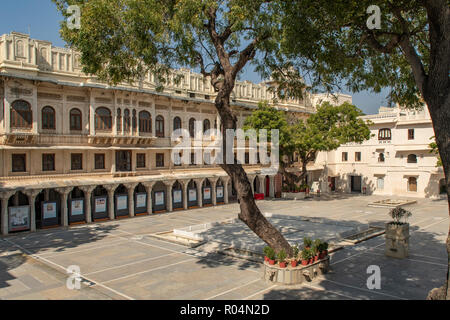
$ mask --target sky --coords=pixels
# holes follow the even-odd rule
[[[30,34],[31,38],[50,41],[55,46],[63,47],[66,43],[60,38],[59,31],[59,24],[62,19],[62,17],[56,9],[55,4],[50,0],[1,0],[0,23],[0,34],[10,33],[11,31],[15,31]],[[377,113],[379,107],[388,105],[386,97],[388,93],[386,90],[378,94],[370,92],[362,92],[353,94],[353,104],[359,108],[366,114],[373,114]],[[252,67],[246,69],[244,73],[241,77],[241,80],[248,80],[257,83],[262,81],[257,73],[253,72]],[[351,94],[344,90],[343,93]]]

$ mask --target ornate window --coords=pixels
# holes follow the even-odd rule
[[[415,154],[412,154],[408,155],[407,159],[407,163],[411,163],[413,164],[418,162],[417,160],[417,156]]]
[[[53,131],[56,127],[55,120],[55,111],[51,106],[47,106],[42,109],[42,129],[53,129]]]
[[[380,129],[378,135],[378,140],[391,140],[392,136],[391,135],[391,130],[387,128],[382,128],[384,129]]]
[[[32,112],[30,104],[27,102],[22,100],[18,100],[18,101],[13,102],[11,106],[11,127],[16,128],[31,128],[32,126]]]
[[[173,121],[173,128],[174,130],[181,129],[182,127],[182,122],[180,118],[179,117],[175,117]]]
[[[203,122],[203,131],[204,133],[209,130],[210,130],[211,127],[210,122],[208,119],[205,119]]]
[[[152,131],[152,121],[150,113],[146,111],[141,111],[139,114],[139,132],[142,133],[151,133]]]
[[[156,167],[164,167],[164,155],[163,153],[160,153],[156,154]]]
[[[105,169],[105,154],[95,154],[95,168],[96,170],[100,170]]]
[[[55,171],[55,154],[42,154],[42,171]]]
[[[12,172],[26,172],[26,155],[24,154],[13,154],[12,157]]]
[[[156,119],[155,126],[156,136],[159,137],[164,137],[164,118],[161,116],[157,116]]]
[[[95,129],[101,131],[111,131],[112,127],[112,118],[110,110],[106,108],[102,107],[96,109],[95,118]]]
[[[82,170],[83,165],[82,164],[82,158],[83,158],[82,154],[71,154],[71,170]]]
[[[136,162],[136,167],[139,168],[145,168],[146,166],[146,154],[144,153],[139,153],[135,156],[137,157]]]
[[[70,112],[70,130],[73,131],[81,131],[82,129],[82,114],[80,110],[78,109],[72,109]]]

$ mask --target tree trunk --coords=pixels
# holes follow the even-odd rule
[[[221,166],[225,172],[229,175],[233,182],[237,192],[241,211],[238,218],[245,223],[258,237],[277,252],[284,250],[288,255],[292,255],[292,249],[290,245],[280,232],[266,219],[257,206],[255,202],[251,186],[246,173],[241,164],[226,164],[226,157],[227,152],[226,145],[226,129],[236,129],[236,118],[231,109],[229,100],[232,89],[227,90],[222,88],[219,92],[215,104],[218,111],[223,125],[222,129],[223,143],[223,163]],[[233,150],[228,151],[233,153]]]
[[[447,188],[447,192],[449,211],[450,215],[450,188],[449,184],[450,170],[450,96],[447,92],[447,97],[443,103],[442,103],[437,99],[430,97],[427,102],[430,112],[436,137],[436,141],[442,161]],[[440,290],[442,291],[439,295],[448,299],[450,299],[450,289],[449,285],[450,277],[450,226],[446,244],[448,260],[447,278],[445,284]]]

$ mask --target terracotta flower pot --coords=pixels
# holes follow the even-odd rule
[[[304,266],[308,265],[309,260],[308,262],[308,260],[303,260],[302,259],[301,264]]]
[[[312,258],[310,259],[309,260],[309,264],[312,264],[314,261],[314,259]]]
[[[286,262],[280,262],[279,264],[280,268],[286,268]]]
[[[269,259],[269,263],[270,265],[274,265],[275,264],[275,260],[273,260]]]
[[[297,267],[298,262],[296,260],[292,260],[291,262],[291,266],[295,268],[296,267]]]
[[[269,259],[266,255],[264,258],[265,263],[266,262],[270,261],[269,260]]]
[[[314,262],[317,262],[319,260],[319,256],[317,254],[314,258]]]
[[[321,252],[319,255],[319,259],[321,260],[325,258],[326,257],[325,252]]]

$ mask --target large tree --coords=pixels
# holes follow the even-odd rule
[[[319,152],[335,150],[341,145],[350,142],[361,143],[371,138],[370,130],[368,126],[369,122],[364,121],[359,117],[363,114],[357,107],[346,102],[338,106],[334,106],[325,101],[323,104],[316,107],[316,112],[304,120],[301,118],[291,117],[290,119],[286,113],[271,106],[266,103],[260,103],[258,108],[246,119],[244,129],[279,129],[280,135],[279,143],[280,147],[280,158],[285,158],[280,160],[280,170],[286,179],[289,185],[294,185],[302,181],[304,184],[307,173],[307,165],[315,161]],[[295,152],[297,154],[301,163],[301,169],[298,173],[292,168],[294,164],[292,160]]]
[[[321,86],[328,90],[335,89],[336,84],[343,82],[354,92],[369,89],[379,92],[383,88],[390,88],[390,100],[409,107],[419,107],[425,102],[431,115],[437,143],[442,161],[447,187],[450,179],[450,81],[449,73],[450,65],[450,9],[448,0],[334,0],[295,0],[285,1],[283,26],[286,26],[283,43],[284,54],[268,56],[268,63],[275,65],[277,60],[295,60],[295,65],[309,75],[314,87]],[[450,288],[448,284],[450,275],[450,231],[447,239],[448,265],[447,280],[442,288],[434,291],[435,296],[450,299]],[[377,5],[380,9],[380,26],[371,23],[377,19],[371,5]],[[450,212],[450,188],[447,188]]]
[[[95,75],[102,80],[115,84],[125,81],[138,83],[150,72],[156,76],[162,88],[170,75],[170,68],[185,66],[199,70],[206,80],[210,82],[216,93],[215,106],[221,118],[224,134],[226,129],[236,129],[237,119],[230,105],[230,97],[235,85],[236,79],[250,61],[257,64],[262,61],[257,52],[273,52],[279,49],[281,34],[281,2],[260,0],[230,0],[226,1],[204,0],[53,0],[63,15],[68,18],[71,14],[65,11],[68,5],[78,5],[81,10],[81,28],[71,30],[66,22],[61,23],[61,35],[71,47],[81,52],[81,60],[84,72]],[[277,251],[283,249],[287,252],[291,252],[290,245],[278,230],[271,225],[261,213],[254,200],[250,183],[242,166],[236,160],[235,164],[226,164],[220,165],[231,178],[237,191],[240,207],[239,218],[265,242]],[[226,148],[226,135],[222,134],[224,138],[223,144]],[[226,149],[224,153],[224,164],[226,161]]]

